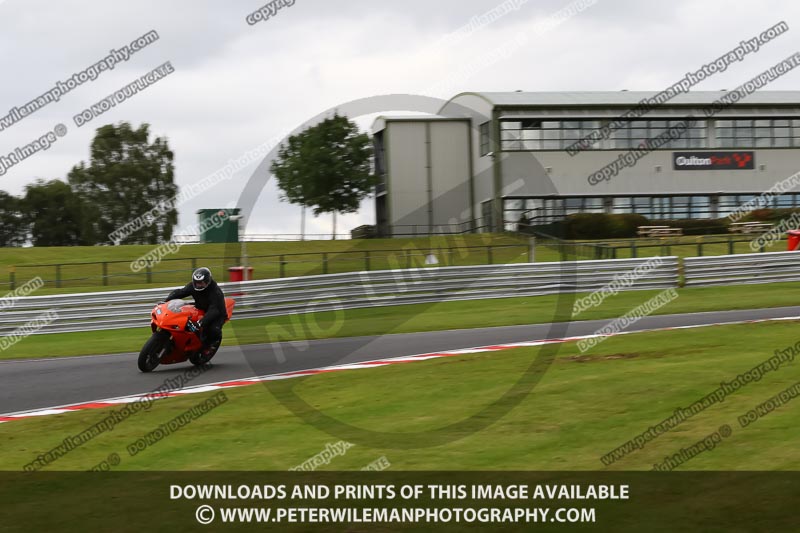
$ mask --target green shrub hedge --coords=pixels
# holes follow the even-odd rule
[[[792,215],[800,213],[800,210],[787,208],[783,208],[775,209],[767,208],[765,209],[759,209],[752,211],[740,219],[739,222],[768,222],[776,224],[782,220],[790,218]]]
[[[530,229],[569,240],[587,240],[629,238],[637,237],[638,226],[666,226],[683,229],[683,235],[703,235],[727,233],[731,220],[727,218],[709,219],[650,220],[642,215],[632,214],[579,213],[568,216],[565,220],[541,226],[535,226]],[[794,214],[800,215],[800,209],[760,209],[751,212],[741,218],[738,222],[769,222],[775,224],[790,217]]]

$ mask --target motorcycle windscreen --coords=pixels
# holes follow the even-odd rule
[[[170,312],[175,313],[180,313],[183,306],[187,305],[186,301],[179,299],[175,299],[177,300],[172,300],[167,303],[167,307]]]

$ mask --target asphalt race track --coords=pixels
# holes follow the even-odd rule
[[[213,368],[193,380],[189,385],[198,385],[223,381],[431,352],[571,336],[589,335],[614,319],[553,324],[530,325],[320,340],[303,343],[289,343],[223,347],[214,358]],[[0,415],[24,411],[138,394],[145,394],[155,389],[172,376],[177,376],[189,367],[189,363],[160,367],[150,374],[141,374],[136,365],[137,353],[28,360],[0,361]],[[630,331],[800,316],[800,307],[713,312],[645,317],[626,330]]]

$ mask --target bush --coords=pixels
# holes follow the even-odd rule
[[[585,213],[569,215],[564,223],[566,238],[571,239],[597,239],[606,238],[610,230],[608,215],[603,214]]]
[[[642,215],[636,214],[620,214],[616,215],[612,214],[606,215],[609,219],[609,224],[610,228],[609,235],[610,238],[630,238],[637,237],[638,226],[652,225],[647,218]]]
[[[587,240],[629,238],[637,237],[638,226],[666,226],[683,229],[683,235],[706,235],[727,233],[731,222],[729,218],[706,219],[650,220],[639,214],[619,214],[581,213],[568,216],[565,220],[546,225],[530,227],[534,231],[538,231],[562,238],[574,240]],[[800,209],[759,209],[747,214],[739,221],[744,222],[755,221],[777,223],[794,215],[800,215]]]
[[[568,216],[565,222],[565,228],[566,238],[575,240],[590,239],[628,238],[637,236],[638,227],[644,225],[650,225],[647,218],[641,215],[633,214],[612,214],[582,213]]]
[[[790,218],[792,215],[800,213],[800,210],[787,208],[774,209],[767,208],[751,211],[739,220],[741,222],[764,222],[777,223],[782,220]]]
[[[519,226],[519,232],[525,234],[535,234],[546,235],[557,238],[562,239],[566,238],[565,229],[565,225],[563,221],[558,221],[545,224],[541,224],[528,226]]]

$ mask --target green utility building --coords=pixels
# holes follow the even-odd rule
[[[240,208],[234,208],[232,209],[202,209],[197,211],[198,217],[198,231],[201,244],[216,243],[239,243],[239,221],[229,218],[240,213]]]

